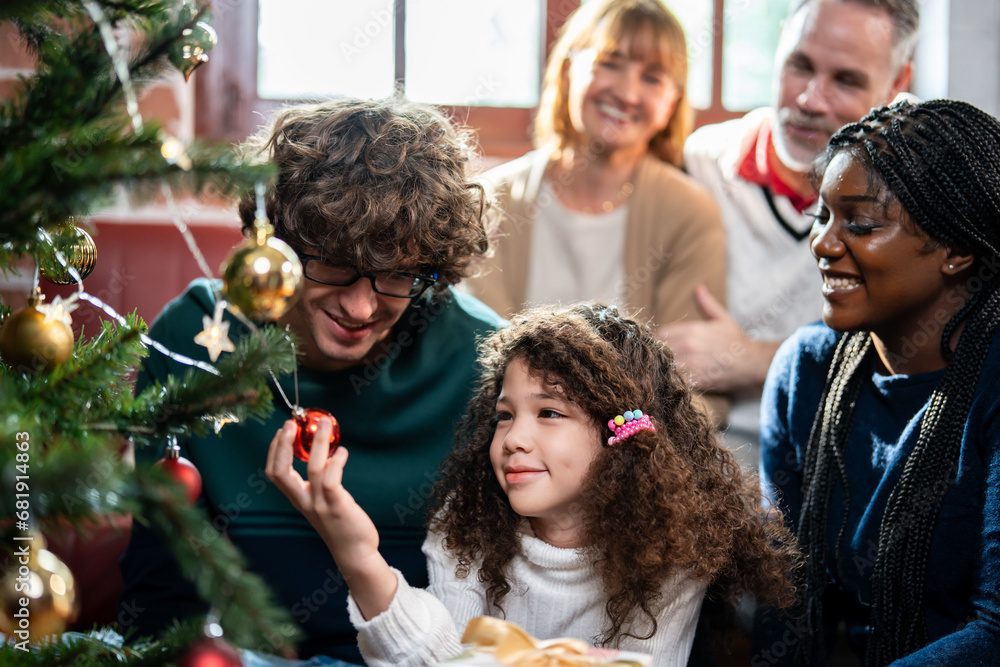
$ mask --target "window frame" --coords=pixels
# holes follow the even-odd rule
[[[295,100],[276,100],[260,98],[257,94],[257,44],[258,0],[246,0],[238,3],[219,3],[213,13],[212,23],[219,37],[219,42],[210,53],[210,61],[195,73],[195,133],[201,139],[232,143],[242,141],[274,111]],[[487,157],[503,159],[518,157],[531,149],[531,129],[535,108],[473,106],[440,106],[451,117],[475,130],[481,150]],[[724,0],[713,0],[711,106],[696,111],[696,127],[741,116],[746,110],[732,111],[722,107],[722,69]],[[539,65],[541,73],[550,48],[567,17],[579,6],[581,0],[545,0],[545,28],[543,57]],[[405,0],[397,0],[401,6],[395,12],[396,79],[400,80],[403,72]]]
[[[750,110],[730,110],[725,108],[722,103],[722,89],[724,30],[725,0],[713,0],[712,35],[712,71],[711,100],[709,107],[696,110],[695,126],[699,127],[703,125],[712,124],[740,117]]]

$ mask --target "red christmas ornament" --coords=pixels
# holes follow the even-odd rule
[[[335,417],[330,413],[324,410],[315,408],[297,408],[293,417],[299,428],[294,443],[294,453],[295,457],[308,463],[314,438],[319,425],[319,418],[328,417],[332,422],[333,426],[330,439],[330,448],[328,456],[334,453],[339,443],[340,433],[339,425]]]
[[[165,458],[160,460],[157,464],[163,467],[173,479],[185,488],[189,502],[194,504],[200,495],[202,487],[202,479],[200,473],[191,461],[179,455],[179,448],[174,439],[167,447]]]
[[[176,663],[177,667],[243,667],[243,662],[238,651],[222,640],[209,638],[201,641],[189,648],[181,655]]]

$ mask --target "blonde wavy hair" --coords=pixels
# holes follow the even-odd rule
[[[566,148],[579,144],[581,140],[570,119],[568,98],[569,84],[567,72],[568,62],[574,53],[587,48],[596,48],[600,54],[611,53],[626,36],[631,38],[630,58],[658,60],[669,73],[679,92],[676,108],[666,127],[652,138],[648,150],[660,159],[677,167],[681,167],[684,142],[693,129],[694,114],[687,97],[688,60],[685,35],[679,22],[660,0],[593,0],[582,5],[567,21],[553,47],[545,70],[541,97],[534,125],[534,143],[537,148],[547,151],[557,159]]]

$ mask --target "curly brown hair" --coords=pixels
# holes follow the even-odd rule
[[[534,142],[536,147],[547,150],[556,158],[565,149],[581,141],[569,116],[569,83],[565,68],[568,61],[577,50],[595,47],[602,52],[612,52],[626,35],[634,39],[632,58],[651,56],[660,60],[680,93],[675,110],[666,127],[649,141],[649,151],[662,160],[678,167],[682,164],[684,142],[693,129],[694,114],[687,96],[688,63],[686,41],[682,26],[661,0],[595,0],[582,5],[566,22],[550,53],[543,79],[542,93],[534,125]]]
[[[468,274],[472,258],[488,252],[486,221],[487,200],[482,184],[469,180],[465,171],[474,154],[468,133],[456,129],[442,113],[432,107],[395,97],[381,100],[341,99],[286,108],[241,147],[247,158],[272,160],[279,168],[277,185],[268,189],[264,202],[276,235],[294,247],[320,252],[331,263],[352,265],[371,271],[391,271],[418,265],[422,272],[437,272],[442,284],[455,284]],[[256,206],[255,194],[249,191],[238,204],[245,235],[253,231]]]
[[[475,564],[480,565],[479,579],[486,585],[488,602],[502,613],[502,602],[511,589],[506,568],[519,549],[518,529],[523,519],[513,511],[492,469],[489,452],[495,428],[494,415],[505,372],[513,360],[521,360],[591,417],[595,425],[609,435],[606,420],[626,409],[640,408],[655,421],[656,431],[641,431],[616,446],[603,447],[587,472],[580,504],[585,518],[584,541],[605,584],[608,624],[601,638],[603,645],[615,645],[637,625],[656,629],[655,615],[663,581],[678,573],[706,582],[732,603],[749,591],[762,602],[788,607],[795,599],[790,571],[798,562],[792,539],[776,510],[764,510],[756,480],[744,473],[731,454],[717,443],[711,419],[692,404],[691,388],[677,368],[672,354],[647,325],[622,316],[613,307],[580,305],[562,309],[538,308],[516,316],[509,327],[495,333],[481,343],[482,370],[477,392],[460,427],[457,448],[446,460],[434,496],[430,528],[444,534],[446,548],[458,559],[458,576],[468,576]]]

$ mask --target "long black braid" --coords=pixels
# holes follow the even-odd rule
[[[871,631],[866,652],[867,667],[882,667],[924,646],[928,642],[924,601],[926,566],[932,538],[945,493],[954,480],[966,420],[982,364],[1000,320],[1000,281],[984,270],[1000,253],[1000,122],[969,104],[946,99],[912,105],[905,103],[875,110],[859,122],[844,127],[832,137],[826,155],[826,164],[839,152],[849,151],[897,198],[915,223],[933,239],[955,244],[971,250],[977,259],[969,273],[979,272],[979,279],[970,278],[966,304],[943,328],[941,348],[948,365],[922,419],[917,442],[889,499],[881,527],[872,584]],[[809,628],[798,648],[800,665],[825,664],[822,600],[829,581],[827,552],[830,523],[829,499],[837,482],[842,486],[845,501],[836,548],[844,535],[850,493],[842,456],[851,431],[856,398],[873,371],[874,355],[868,332],[854,332],[842,336],[831,363],[825,395],[813,425],[805,458],[802,510],[798,537],[809,556],[804,573],[803,598]],[[949,344],[957,325],[966,323],[953,354]]]

